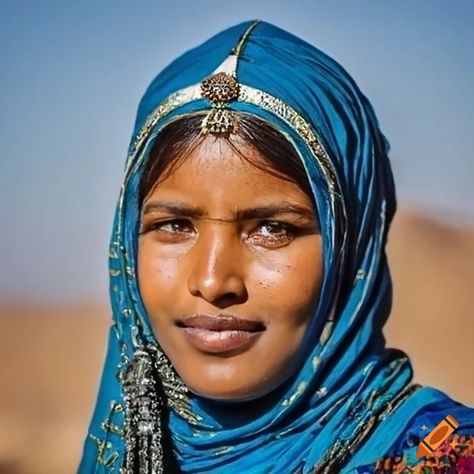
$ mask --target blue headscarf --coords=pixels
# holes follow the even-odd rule
[[[138,291],[136,271],[139,212],[138,192],[142,171],[157,135],[170,121],[210,110],[210,102],[196,92],[199,85],[233,55],[237,81],[244,88],[241,96],[227,105],[229,109],[261,118],[280,130],[294,146],[304,164],[318,211],[323,241],[324,277],[318,303],[304,337],[302,349],[304,360],[296,374],[267,400],[237,403],[207,401],[193,394],[188,405],[199,421],[192,423],[173,409],[169,409],[168,428],[171,434],[173,455],[184,473],[239,473],[350,472],[350,467],[372,463],[386,453],[387,441],[399,437],[407,423],[423,406],[444,400],[442,392],[410,385],[412,370],[408,358],[400,351],[385,349],[382,328],[391,307],[391,281],[384,250],[388,228],[396,207],[393,180],[387,155],[388,145],[380,131],[371,105],[342,67],[322,52],[298,38],[266,22],[247,22],[226,30],[175,60],[154,79],[140,103],[115,220],[110,249],[110,271],[113,318],[106,361],[97,403],[86,442],[80,473],[118,472],[124,458],[124,397],[120,372],[131,358],[137,346],[157,343]],[[253,415],[245,418],[240,415],[251,403]]]

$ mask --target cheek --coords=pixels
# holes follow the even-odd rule
[[[138,254],[138,281],[140,293],[144,304],[147,309],[152,309],[157,302],[164,304],[166,303],[166,295],[171,292],[175,293],[177,289],[177,284],[181,281],[179,256],[163,255],[157,251],[157,246],[148,240],[144,239],[139,243]]]
[[[283,317],[289,318],[294,314],[297,319],[308,312],[315,302],[318,296],[322,279],[322,251],[320,237],[314,238],[292,252],[275,254],[270,258],[261,259],[253,265],[252,274],[253,285],[250,291],[256,296],[256,300],[261,302],[262,309],[268,309],[271,305],[271,314],[279,314]]]

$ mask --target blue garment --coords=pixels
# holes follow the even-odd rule
[[[143,340],[157,344],[139,294],[136,278],[137,242],[139,213],[138,190],[142,170],[157,134],[174,118],[211,109],[210,101],[201,97],[186,101],[173,108],[159,108],[171,94],[200,83],[222,64],[247,32],[246,38],[238,57],[236,75],[239,83],[283,101],[295,114],[290,121],[275,108],[259,106],[252,101],[236,100],[229,103],[229,109],[254,115],[271,123],[290,139],[304,163],[317,206],[323,241],[324,277],[318,303],[304,337],[303,346],[304,361],[296,374],[268,400],[237,403],[208,403],[194,395],[191,409],[203,418],[200,426],[193,426],[171,409],[168,424],[172,436],[173,453],[183,473],[265,473],[356,472],[356,468],[373,464],[397,444],[420,414],[441,409],[455,417],[465,432],[474,432],[474,411],[454,402],[438,390],[410,385],[412,370],[408,357],[400,351],[385,348],[382,329],[391,308],[391,280],[384,250],[388,229],[396,208],[394,185],[388,158],[388,144],[380,131],[371,105],[342,67],[322,52],[298,38],[266,22],[247,22],[226,30],[175,60],[154,79],[140,103],[128,157],[126,176],[115,218],[110,250],[110,270],[113,319],[103,377],[80,468],[80,474],[118,472],[124,456],[123,425],[123,392],[117,372],[132,355],[136,330]],[[295,127],[294,116],[301,117],[315,135],[330,161],[329,169],[317,157],[304,128]],[[245,421],[238,415],[250,406],[256,415]],[[160,109],[159,120],[149,120]]]

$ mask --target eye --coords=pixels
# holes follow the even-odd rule
[[[195,232],[195,228],[190,221],[183,219],[170,219],[172,220],[149,222],[151,223],[144,223],[142,226],[141,234],[144,234],[150,232],[165,234],[186,234]]]
[[[290,242],[300,233],[300,229],[292,224],[276,221],[263,221],[251,233],[249,237],[259,245],[269,246],[272,247],[284,245]]]
[[[290,225],[285,223],[279,222],[267,221],[260,224],[259,228],[263,234],[270,235],[285,235],[291,232]]]

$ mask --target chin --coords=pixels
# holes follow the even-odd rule
[[[188,363],[181,365],[176,363],[175,368],[190,392],[200,397],[212,400],[229,401],[249,401],[263,397],[271,393],[287,381],[292,372],[290,368],[291,364],[284,364],[273,367],[259,367],[260,371],[256,370],[256,364],[252,362],[253,358],[237,361],[232,358],[225,359],[199,360],[193,359],[194,364],[190,364],[190,357],[184,359]]]
[[[191,392],[203,398],[219,401],[235,401],[235,402],[252,400],[260,397],[269,392],[262,390],[253,390],[240,387],[233,389],[227,389],[223,390],[223,387],[215,387],[215,389],[207,387],[197,387],[195,388],[188,386]]]

